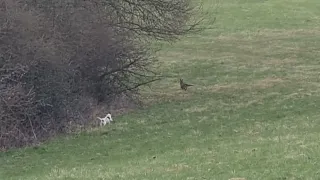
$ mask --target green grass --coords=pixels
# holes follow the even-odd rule
[[[282,180],[313,179],[320,177],[320,154],[319,147],[320,133],[319,114],[320,96],[320,49],[320,3],[316,0],[220,0],[217,8],[215,0],[204,0],[204,7],[208,18],[202,26],[210,28],[199,34],[187,37],[172,45],[166,45],[158,55],[161,63],[160,72],[169,77],[143,91],[144,98],[151,106],[115,118],[116,123],[103,128],[71,136],[58,138],[42,145],[38,149],[30,148],[14,150],[0,154],[0,179],[43,180],[60,180],[123,179],[127,180],[160,179],[214,179],[221,180],[233,178]],[[184,78],[186,82],[196,85],[185,92],[179,90],[179,77]],[[211,24],[213,17],[217,18],[215,23]]]

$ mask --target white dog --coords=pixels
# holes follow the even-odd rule
[[[103,118],[98,117],[96,118],[100,119],[100,126],[104,125],[102,126],[105,126],[108,122],[108,124],[112,123],[110,122],[113,121],[110,113],[109,113]]]

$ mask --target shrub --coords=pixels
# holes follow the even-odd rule
[[[187,24],[193,10],[190,4],[190,0],[151,0],[147,1],[125,0],[110,0],[106,1],[96,0],[91,1],[25,0],[3,0],[0,4],[0,147],[4,148],[21,146],[47,138],[57,133],[66,132],[72,124],[84,126],[88,124],[92,113],[96,105],[119,101],[121,96],[126,96],[131,100],[138,91],[138,87],[159,79],[150,67],[155,61],[149,48],[150,40],[176,40],[179,36],[192,31],[197,23]]]

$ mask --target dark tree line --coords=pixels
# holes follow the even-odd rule
[[[17,147],[48,138],[56,133],[64,132],[70,128],[70,124],[77,124],[86,125],[96,105],[119,101],[119,97],[126,96],[132,98],[138,91],[139,86],[158,80],[158,77],[151,67],[155,60],[149,45],[154,40],[174,41],[181,36],[194,31],[198,21],[192,21],[191,19],[196,11],[190,0],[66,0],[1,0],[0,5],[0,148]]]

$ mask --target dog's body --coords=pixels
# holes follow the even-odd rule
[[[113,121],[110,113],[109,113],[103,118],[98,117],[96,118],[100,119],[100,126],[104,125],[102,126],[105,126],[108,122],[108,124],[112,123],[110,122]]]
[[[189,86],[193,86],[194,85],[187,84],[183,82],[183,79],[180,79],[180,85],[181,89],[186,91]]]

